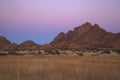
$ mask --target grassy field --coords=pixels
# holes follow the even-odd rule
[[[47,55],[45,56],[0,56],[0,80],[120,80],[120,56],[56,56]]]

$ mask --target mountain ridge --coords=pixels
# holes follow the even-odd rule
[[[89,48],[113,48],[120,49],[120,44],[119,46],[120,40],[120,33],[116,33],[108,32],[102,28],[97,24],[92,25],[91,23],[87,22],[85,23],[80,26],[76,27],[72,30],[69,30],[67,33],[61,32],[55,37],[51,43],[42,45],[38,44],[37,44],[34,42],[30,40],[24,41],[23,43],[19,44],[12,43],[6,38],[2,36],[0,36],[0,50],[31,50],[48,49],[53,49],[70,48],[80,48],[84,49]]]

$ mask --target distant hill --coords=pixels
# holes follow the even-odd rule
[[[24,42],[19,45],[18,46],[18,50],[38,50],[39,49],[39,45],[34,42],[30,40],[28,40]]]

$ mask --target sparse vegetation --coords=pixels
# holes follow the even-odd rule
[[[54,52],[50,49],[45,50],[45,52],[49,54],[54,54]]]
[[[78,53],[79,56],[84,56],[84,54],[82,53]]]
[[[38,51],[38,54],[42,54],[42,52]]]
[[[92,54],[92,56],[99,56],[99,54]]]
[[[120,54],[120,50],[119,51],[118,49],[117,54]]]
[[[111,54],[111,51],[107,49],[105,50],[101,50],[100,54]]]
[[[10,55],[18,55],[18,53],[14,50],[12,50],[7,53]]]
[[[100,54],[104,54],[103,50],[102,52],[101,50]]]
[[[54,55],[59,55],[61,53],[57,50],[54,50],[49,49],[45,50],[46,53]]]
[[[110,54],[111,54],[110,50],[104,50],[103,53]]]
[[[92,49],[92,51],[96,53],[97,52],[99,52],[99,49]]]
[[[2,53],[0,51],[0,56],[4,56],[8,54]]]
[[[61,53],[57,50],[53,51],[55,52],[55,54],[59,55]]]

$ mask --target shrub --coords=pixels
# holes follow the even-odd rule
[[[38,54],[42,54],[42,52],[38,51]]]
[[[53,50],[49,49],[44,51],[47,52],[49,54],[55,55],[59,55],[61,53],[57,50]]]
[[[82,52],[86,52],[86,50],[82,50]]]
[[[44,51],[47,52],[49,54],[55,55],[53,54],[55,54],[53,50],[49,49]]]
[[[119,54],[120,54],[120,50],[116,50],[116,53]]]
[[[92,54],[92,56],[98,56],[100,54]]]
[[[106,51],[103,51],[103,53],[110,54],[112,53],[108,50],[104,50]]]
[[[99,52],[99,49],[94,48],[92,49],[88,50],[94,52],[96,52],[94,53]]]
[[[0,56],[3,56],[8,54],[2,53],[0,51]]]
[[[79,56],[84,56],[84,54],[82,53],[78,53]]]
[[[13,55],[18,55],[18,53],[14,50],[12,50],[8,52],[8,54]]]
[[[104,54],[103,50],[101,53],[100,51],[100,54]]]
[[[29,49],[29,51],[34,51],[31,49]]]
[[[57,50],[55,50],[55,54],[59,55],[61,53]]]

